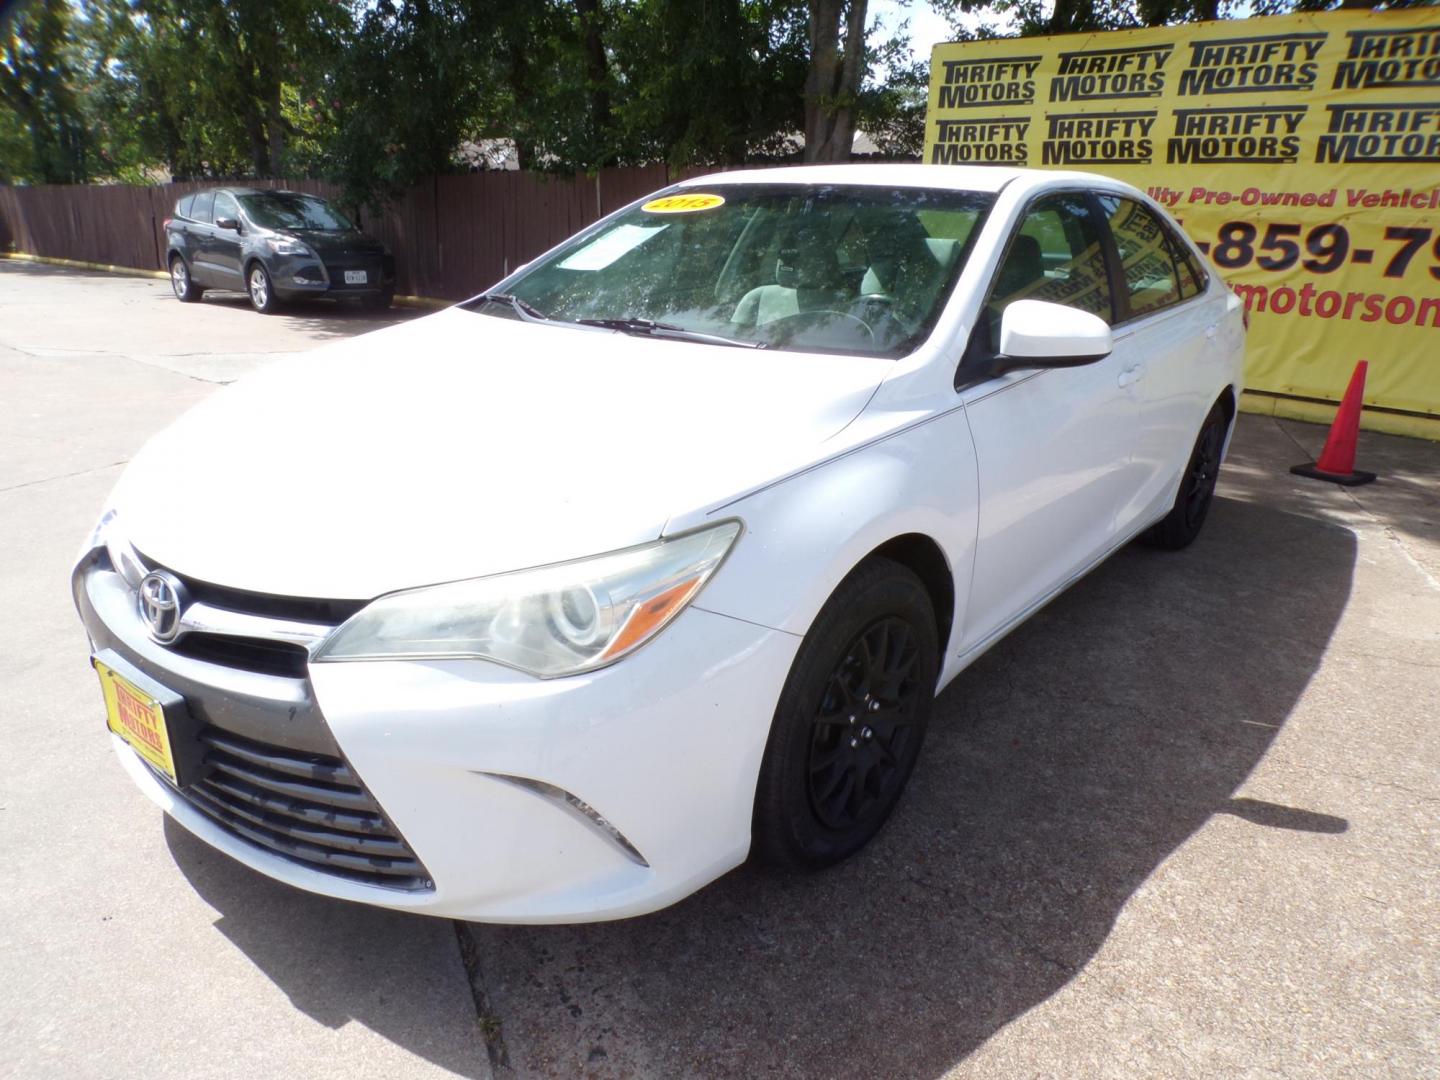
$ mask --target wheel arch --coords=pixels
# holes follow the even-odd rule
[[[934,610],[938,644],[941,659],[946,655],[955,615],[955,581],[953,572],[942,548],[934,538],[925,534],[912,532],[897,536],[871,551],[855,568],[875,558],[886,558],[905,566],[920,579],[930,597]]]
[[[1220,406],[1224,411],[1226,423],[1225,437],[1222,444],[1221,457],[1222,461],[1227,457],[1235,429],[1238,410],[1238,404],[1236,390],[1233,383],[1225,386],[1216,400],[1215,404]]]

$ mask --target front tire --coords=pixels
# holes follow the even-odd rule
[[[1208,415],[1200,431],[1180,483],[1175,502],[1167,516],[1144,533],[1142,539],[1152,546],[1167,550],[1178,550],[1187,546],[1197,538],[1207,517],[1216,485],[1228,422],[1226,410],[1221,402],[1217,402]]]
[[[753,825],[753,851],[760,860],[782,867],[820,869],[854,854],[879,831],[898,802],[916,762],[927,727],[937,679],[939,648],[933,605],[923,584],[911,570],[889,559],[874,558],[845,578],[820,612],[800,648],[779,701],[758,782]]]
[[[263,314],[274,314],[280,309],[281,304],[273,289],[270,276],[262,263],[256,262],[251,265],[246,278],[248,296],[255,310]]]
[[[188,267],[182,256],[177,254],[172,257],[169,266],[172,288],[177,299],[185,303],[191,303],[199,301],[205,290],[201,287],[195,284]]]
[[[393,303],[395,294],[393,289],[385,289],[381,293],[365,297],[361,302],[362,309],[369,312],[382,312],[390,309]]]

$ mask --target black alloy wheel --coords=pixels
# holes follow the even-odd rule
[[[920,653],[915,633],[905,620],[891,616],[873,623],[852,641],[831,675],[813,723],[808,766],[808,793],[814,814],[828,829],[852,830],[874,812],[894,802],[894,785],[903,781],[901,762],[908,759],[907,747],[916,734],[915,705],[921,690],[914,676]]]
[[[1217,402],[1203,424],[1182,475],[1175,501],[1168,515],[1147,531],[1141,538],[1150,545],[1169,550],[1178,550],[1187,546],[1199,536],[1211,506],[1218,477],[1228,419],[1224,404]]]
[[[818,869],[835,863],[858,851],[878,832],[898,803],[919,755],[933,700],[939,665],[938,633],[931,599],[921,580],[907,567],[886,558],[872,558],[851,573],[830,596],[801,644],[778,703],[757,785],[751,849],[764,861],[785,867]]]

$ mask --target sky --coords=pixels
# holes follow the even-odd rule
[[[954,34],[946,18],[936,12],[926,0],[870,0],[869,9],[871,20],[878,24],[872,38],[887,38],[902,21],[909,20],[909,36],[912,53],[916,59],[928,60],[932,48],[935,44],[953,40]],[[960,17],[964,24],[973,28],[979,26],[983,19],[977,15],[963,13]],[[996,22],[994,16],[987,13],[988,21]]]

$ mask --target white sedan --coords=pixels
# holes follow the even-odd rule
[[[607,217],[476,298],[436,314],[275,364],[212,397],[150,442],[125,471],[75,569],[73,590],[92,645],[113,745],[136,784],[185,828],[253,869],[310,891],[403,910],[494,922],[564,922],[628,917],[673,903],[755,854],[788,867],[825,867],[858,851],[894,810],[919,755],[935,694],[1009,630],[1132,538],[1180,549],[1201,531],[1242,388],[1242,307],[1164,210],[1130,186],[1091,174],[927,166],[837,166],[741,172],[692,179]]]

